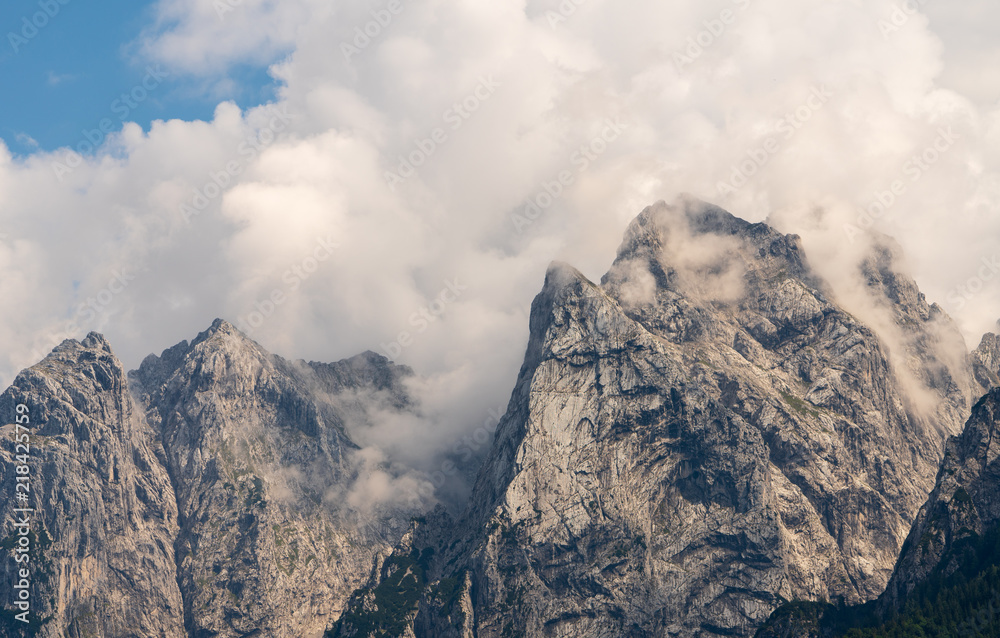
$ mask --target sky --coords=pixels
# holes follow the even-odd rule
[[[647,205],[688,192],[746,218],[802,235],[807,249],[827,272],[849,267],[862,234],[873,228],[897,238],[924,293],[956,318],[972,347],[1000,316],[1000,45],[992,33],[1000,8],[984,0],[945,3],[938,0],[681,0],[676,2],[588,0],[161,0],[153,2],[10,1],[1,10],[0,83],[0,384],[37,361],[62,340],[102,331],[128,367],[207,328],[216,316],[228,319],[270,350],[289,358],[330,361],[371,349],[411,366],[422,376],[426,412],[438,445],[488,423],[510,394],[527,338],[527,309],[552,259],[570,262],[595,281],[608,269],[627,223]]]
[[[23,157],[34,152],[69,147],[91,155],[107,133],[99,128],[102,119],[110,119],[118,131],[125,121],[137,122],[147,130],[154,119],[210,119],[217,103],[231,99],[245,109],[274,100],[276,84],[267,73],[267,64],[249,60],[232,64],[225,74],[213,76],[178,74],[148,56],[140,55],[143,36],[172,24],[168,18],[158,19],[156,3],[118,0],[103,2],[100,11],[75,0],[63,3],[17,0],[0,6],[0,23],[4,30],[4,46],[0,47],[0,78],[9,97],[0,102],[0,133],[11,153]],[[143,91],[134,88],[147,80]],[[87,133],[101,131],[99,138]]]

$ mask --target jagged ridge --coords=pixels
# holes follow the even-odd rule
[[[798,239],[689,199],[648,208],[631,224],[614,265],[598,287],[566,265],[553,265],[532,307],[530,340],[515,390],[466,512],[456,524],[442,517],[415,528],[404,551],[435,549],[423,597],[402,621],[416,636],[572,636],[749,635],[786,599],[827,597],[858,601],[876,597],[886,582],[909,524],[931,487],[945,436],[959,431],[973,390],[968,365],[950,365],[930,333],[961,339],[953,325],[880,255],[862,272],[877,300],[912,325],[899,344],[912,367],[904,371],[939,399],[933,414],[921,413],[915,397],[904,389],[886,347],[873,331],[836,305],[830,290],[808,267]],[[458,595],[444,600],[436,592],[443,581],[465,583]],[[333,635],[366,635],[347,618]],[[374,604],[370,588],[358,594],[350,610]]]
[[[293,362],[271,355],[226,322],[217,319],[207,331],[156,356],[151,355],[128,378],[106,340],[93,332],[82,342],[66,341],[42,362],[21,373],[0,399],[0,416],[13,419],[15,404],[26,403],[38,428],[32,438],[35,499],[39,513],[37,555],[32,555],[34,586],[32,600],[37,636],[258,636],[288,637],[319,636],[339,614],[347,598],[405,529],[405,508],[376,510],[362,518],[341,503],[358,473],[347,425],[363,423],[370,409],[405,410],[414,408],[403,384],[412,372],[370,352],[333,364]],[[12,494],[16,476],[10,424],[6,426],[0,456],[0,486]],[[11,559],[0,570],[0,583],[15,585],[15,565]],[[0,635],[21,635],[20,625],[6,616]],[[12,520],[13,500],[0,500],[4,520]]]

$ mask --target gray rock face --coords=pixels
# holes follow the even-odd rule
[[[8,524],[15,519],[16,454],[13,439],[16,404],[28,405],[32,427],[30,446],[31,506],[38,510],[32,521],[36,544],[31,559],[32,611],[46,621],[36,636],[50,637],[116,636],[178,638],[185,636],[182,599],[175,575],[173,541],[178,531],[176,506],[170,481],[162,463],[163,450],[128,392],[125,372],[103,337],[92,332],[83,342],[65,341],[40,363],[20,373],[0,398],[0,416],[2,443],[0,450],[0,514],[8,541],[17,537]],[[4,551],[0,574],[0,587],[7,593],[14,592],[16,566],[8,551]],[[20,623],[6,618],[1,634],[21,637]]]
[[[245,636],[256,630],[267,636],[319,637],[340,613],[343,603],[368,575],[375,551],[388,550],[404,529],[394,529],[392,515],[378,521],[382,525],[360,526],[338,505],[339,488],[355,479],[349,452],[357,448],[345,434],[346,413],[364,411],[361,389],[402,410],[408,403],[400,382],[408,372],[371,353],[339,364],[294,364],[266,352],[226,322],[218,321],[190,344],[182,343],[158,357],[149,357],[131,377],[148,410],[147,419],[162,437],[179,510],[178,577],[185,600],[186,625],[192,636]]]
[[[968,407],[978,399],[989,385],[983,386],[979,384],[968,356],[968,347],[957,325],[937,304],[929,305],[913,280],[901,272],[901,248],[891,238],[883,237],[881,244],[875,247],[873,255],[861,266],[871,299],[875,301],[877,322],[876,332],[889,350],[891,361],[901,392],[907,400],[909,414],[926,427],[937,428],[939,436],[949,437],[957,423],[960,430],[968,416]],[[943,402],[938,399],[941,394],[949,399]]]
[[[0,520],[13,521],[17,461],[12,422],[19,403],[29,405],[32,419],[33,603],[42,636],[316,638],[335,622],[333,636],[493,637],[750,636],[779,604],[792,599],[871,600],[883,592],[914,517],[916,522],[889,588],[902,596],[946,555],[953,540],[995,525],[1000,507],[988,487],[997,480],[993,439],[998,390],[979,403],[963,436],[952,440],[934,488],[945,439],[960,431],[975,397],[999,381],[1000,341],[990,334],[970,357],[955,325],[899,271],[897,249],[885,241],[860,268],[868,325],[849,313],[805,260],[799,240],[690,199],[646,209],[629,227],[613,266],[597,285],[566,264],[553,264],[532,307],[529,345],[513,393],[466,510],[454,519],[441,507],[410,523],[400,503],[355,508],[351,488],[365,470],[348,432],[371,421],[374,411],[415,411],[404,382],[413,373],[370,352],[333,364],[290,362],[265,351],[225,322],[146,361],[128,377],[101,336],[65,342],[1,394]],[[10,592],[16,582],[9,522],[5,524],[0,585]],[[21,635],[19,625],[2,615],[0,636]]]
[[[934,626],[936,635],[987,636],[995,627],[996,616],[992,599],[996,592],[991,587],[991,570],[995,569],[1000,528],[1000,451],[995,439],[1000,427],[1000,388],[993,388],[972,408],[972,415],[961,435],[950,439],[933,491],[919,513],[902,548],[895,570],[885,591],[874,603],[855,609],[838,607],[825,603],[795,603],[779,608],[757,634],[757,638],[818,638],[844,635],[852,628],[864,630],[864,635],[917,635],[916,627],[927,620]]]
[[[983,338],[979,346],[973,351],[971,358],[976,381],[984,388],[988,388],[1000,386],[1000,348],[1000,336],[988,332]]]
[[[457,524],[431,520],[416,529],[410,542],[419,555],[434,549],[419,605],[402,618],[378,607],[377,586],[360,593],[333,635],[370,637],[375,620],[402,624],[418,636],[501,637],[748,636],[784,601],[798,598],[873,599],[884,588],[911,521],[932,487],[946,436],[959,432],[971,402],[972,384],[960,333],[939,308],[927,304],[912,282],[893,270],[891,249],[874,256],[863,270],[874,304],[906,329],[889,344],[837,305],[829,288],[809,269],[798,240],[693,200],[648,208],[632,223],[610,271],[597,286],[567,265],[553,264],[532,307],[530,341],[518,381],[467,510]]]
[[[66,341],[41,363],[21,373],[0,399],[1,423],[13,421],[17,403],[27,403],[37,428],[32,439],[33,500],[37,511],[38,555],[33,557],[33,609],[45,623],[38,635],[82,637],[244,637],[300,638],[321,635],[340,614],[346,600],[408,528],[404,509],[388,506],[360,511],[345,506],[346,496],[361,469],[354,457],[357,447],[346,435],[347,423],[363,424],[371,411],[412,409],[403,381],[413,373],[371,352],[333,364],[290,362],[268,353],[224,321],[216,321],[209,330],[143,362],[128,378],[103,337],[92,333],[84,342]],[[6,425],[0,454],[1,516],[13,521],[16,452],[12,440],[13,425]],[[16,579],[7,536],[0,580],[9,592]],[[20,625],[11,620],[0,635],[20,636]]]
[[[894,573],[881,602],[885,608],[895,607],[919,584],[937,569],[944,576],[950,575],[958,566],[958,555],[950,550],[960,543],[996,530],[1000,522],[1000,406],[1000,389],[995,388],[978,402],[963,433],[948,442],[946,453],[933,491],[920,511],[904,546]]]

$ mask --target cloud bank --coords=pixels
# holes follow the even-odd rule
[[[565,260],[596,280],[609,267],[627,222],[646,205],[687,191],[754,222],[769,218],[781,231],[801,233],[817,259],[850,261],[869,227],[894,236],[906,251],[923,290],[958,320],[969,341],[993,326],[1000,311],[1000,82],[995,81],[1000,49],[984,31],[1000,10],[983,0],[957,6],[889,0],[724,0],[711,3],[589,0],[387,0],[383,2],[295,0],[160,0],[155,21],[131,43],[136,55],[176,73],[222,83],[238,65],[267,64],[279,87],[277,103],[247,110],[222,102],[211,121],[158,121],[147,131],[132,123],[113,133],[92,157],[66,149],[16,158],[0,143],[0,380],[5,384],[64,338],[102,330],[130,368],[144,356],[199,333],[218,315],[238,324],[267,348],[284,356],[332,361],[368,349],[384,352],[427,377],[428,415],[456,443],[490,419],[484,406],[505,405],[527,342],[527,308],[551,259]],[[393,435],[389,424],[371,436],[383,448]]]

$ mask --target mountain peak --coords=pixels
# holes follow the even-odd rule
[[[995,354],[1000,354],[1000,335],[990,332],[984,334],[980,343],[978,350]],[[1000,364],[1000,358],[995,362]]]
[[[218,331],[235,332],[241,332],[232,323],[225,319],[219,318],[213,320],[210,329]]]
[[[199,341],[201,336],[211,337],[217,335],[240,337],[245,339],[249,339],[246,335],[231,323],[224,319],[216,318],[207,330],[203,331],[195,341]]]
[[[91,332],[81,341],[67,339],[57,346],[41,361],[28,370],[47,371],[50,375],[58,370],[57,376],[61,377],[66,374],[95,366],[105,368],[110,375],[117,377],[125,376],[122,365],[113,351],[110,344],[104,336],[96,332]]]
[[[683,194],[670,204],[661,201],[643,210],[628,227],[612,268],[601,279],[602,288],[625,305],[630,312],[642,314],[676,315],[680,310],[664,309],[663,304],[674,305],[684,303],[704,307],[733,304],[766,296],[779,284],[786,281],[798,281],[822,303],[828,287],[814,273],[807,262],[800,238],[796,235],[786,235],[763,223],[751,223],[715,206]],[[703,322],[689,312],[684,310],[690,329],[679,330],[689,336],[700,332],[694,324]]]
[[[577,282],[590,282],[581,272],[571,265],[565,262],[559,261],[552,261],[547,268],[545,276],[545,282],[543,286],[543,291],[548,290],[557,290],[573,284]]]
[[[92,331],[82,340],[81,345],[86,348],[97,349],[105,351],[110,353],[112,351],[110,344],[103,334],[93,331]]]
[[[662,200],[644,209],[629,225],[617,254],[616,264],[634,259],[650,259],[678,269],[701,268],[717,254],[728,259],[739,253],[745,262],[761,265],[770,262],[794,277],[808,277],[801,239],[798,235],[781,233],[764,222],[751,223],[719,207],[683,193],[669,204]]]
[[[184,340],[171,347],[164,350],[160,355],[150,354],[143,360],[138,369],[129,374],[130,380],[137,389],[154,386],[164,382],[180,367],[185,364],[185,360],[193,356],[200,358],[221,352],[229,355],[239,353],[239,359],[248,355],[259,363],[270,360],[272,355],[226,320],[216,318],[209,328],[201,332],[191,341]]]
[[[742,232],[751,227],[753,224],[717,206],[685,193],[678,196],[673,206],[681,210],[694,231],[700,234],[734,235]]]
[[[64,355],[67,353],[74,353],[80,350],[91,350],[112,355],[114,354],[110,344],[106,338],[100,333],[92,331],[81,340],[70,338],[66,339],[52,349],[51,353],[43,360]]]
[[[619,257],[638,251],[641,247],[661,248],[665,246],[670,232],[682,229],[689,233],[697,235],[739,235],[753,225],[718,207],[687,194],[682,194],[671,203],[661,200],[646,208],[630,223],[618,252]]]
[[[97,332],[91,332],[81,341],[67,338],[39,362],[19,373],[12,384],[0,397],[0,413],[5,409],[4,401],[14,399],[36,406],[38,413],[47,415],[39,432],[46,436],[63,435],[74,431],[74,424],[81,413],[114,429],[123,427],[132,409],[130,400],[124,390],[127,386],[126,371],[107,340]]]
[[[223,319],[216,318],[210,327],[198,334],[190,343],[189,351],[212,351],[220,349],[235,351],[255,352],[264,357],[271,357],[270,353],[231,323]]]

